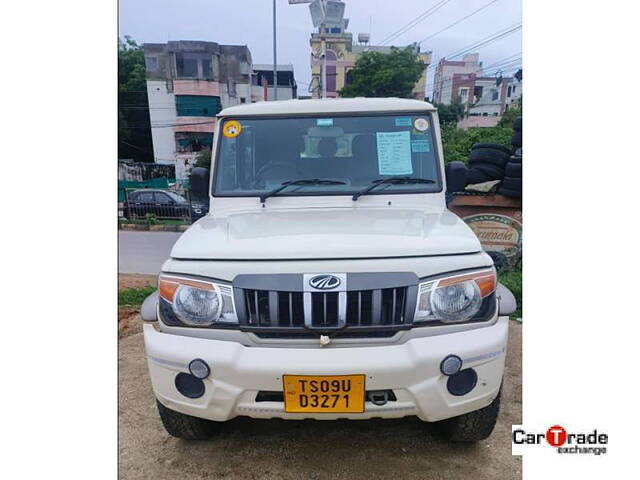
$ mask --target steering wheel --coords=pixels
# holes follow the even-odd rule
[[[264,180],[265,173],[278,168],[291,172],[294,175],[287,175],[286,180],[294,179],[298,178],[302,178],[302,173],[297,168],[293,167],[290,163],[282,162],[273,162],[265,165],[259,169],[257,173],[253,184],[257,186],[264,185]]]

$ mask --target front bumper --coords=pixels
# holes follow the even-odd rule
[[[474,411],[488,405],[498,394],[503,375],[508,329],[508,317],[500,317],[494,325],[473,330],[413,339],[399,345],[353,347],[289,348],[249,347],[233,342],[189,337],[159,332],[150,323],[143,326],[147,360],[154,392],[159,401],[170,409],[194,416],[217,421],[225,421],[237,416],[292,419],[312,418],[319,419],[365,419],[377,417],[392,418],[414,415],[425,421],[436,421]],[[365,373],[367,390],[393,390],[397,400],[381,406],[366,402],[364,413],[349,414],[339,413],[298,414],[286,413],[282,402],[255,402],[258,391],[282,391],[282,374],[317,375],[340,375]],[[472,368],[477,372],[478,380],[472,391],[463,396],[453,396],[446,389],[446,378],[439,370],[441,361],[448,354],[456,354],[463,359],[463,368]],[[174,383],[177,372],[188,372],[188,363],[195,358],[203,359],[211,367],[211,374],[205,381],[205,394],[197,399],[186,398],[177,391]]]

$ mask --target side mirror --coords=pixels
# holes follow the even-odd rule
[[[517,303],[514,296],[510,290],[500,283],[498,283],[496,289],[496,296],[498,300],[498,313],[500,316],[507,315],[511,314],[516,311],[517,307]]]
[[[445,172],[447,187],[447,193],[460,192],[464,191],[467,183],[467,167],[462,161],[455,161],[447,164],[445,168]]]
[[[203,199],[208,198],[209,192],[209,170],[205,168],[199,167],[194,167],[191,172],[189,180],[190,180],[191,189],[192,197],[197,198]]]

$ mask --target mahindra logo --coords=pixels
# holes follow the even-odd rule
[[[314,288],[320,290],[330,290],[336,288],[341,284],[341,279],[333,275],[317,275],[309,280],[309,285]]]

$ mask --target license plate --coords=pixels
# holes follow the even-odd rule
[[[285,412],[290,413],[364,413],[365,389],[365,374],[357,375],[322,376],[283,375],[284,398],[285,404]]]

